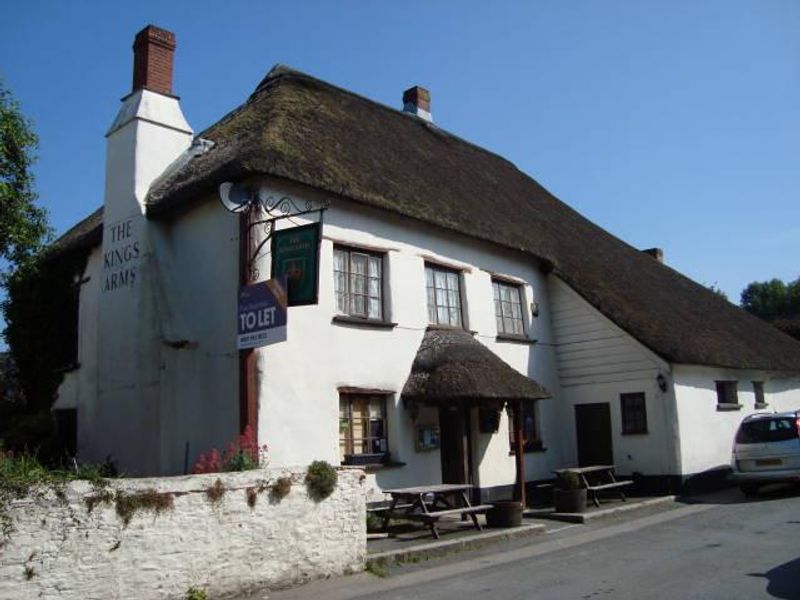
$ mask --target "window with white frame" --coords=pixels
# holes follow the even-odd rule
[[[498,280],[492,280],[494,298],[495,310],[498,334],[502,334],[522,336],[525,336],[524,323],[522,309],[522,290],[520,285]]]
[[[341,393],[339,404],[339,438],[341,459],[343,463],[350,464],[357,463],[365,458],[369,462],[381,461],[375,455],[388,456],[388,443],[386,421],[386,396],[377,394]]]
[[[337,307],[338,311],[343,314],[368,319],[383,320],[382,271],[383,255],[352,248],[337,246],[334,249],[334,283]]]
[[[431,264],[426,264],[425,269],[429,322],[433,324],[463,327],[460,287],[460,273],[455,270]]]

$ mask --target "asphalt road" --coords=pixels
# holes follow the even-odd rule
[[[413,599],[490,598],[494,600],[531,599],[690,599],[748,599],[767,598],[800,599],[800,488],[784,488],[765,492],[757,500],[745,501],[736,490],[723,496],[683,505],[668,511],[596,526],[556,530],[536,541],[510,547],[498,546],[453,558],[393,569],[385,579],[366,574],[316,583],[268,596],[274,600],[309,598],[331,600],[348,598]]]

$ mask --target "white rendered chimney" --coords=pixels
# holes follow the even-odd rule
[[[162,452],[161,359],[161,337],[162,318],[157,301],[159,288],[157,240],[161,223],[145,219],[145,201],[151,183],[192,144],[192,132],[172,91],[172,76],[175,39],[172,33],[149,25],[137,34],[134,49],[133,91],[122,99],[122,105],[106,136],[107,140],[102,252],[100,269],[97,330],[97,399],[92,414],[92,458],[101,460],[109,453],[123,471],[133,474],[154,474],[164,471]]]
[[[178,97],[172,94],[172,80],[175,37],[171,32],[149,25],[137,34],[134,43],[133,91],[125,97],[117,115],[107,133],[107,149],[104,222],[109,223],[136,213],[144,214],[144,201],[150,185],[168,165],[190,146],[193,133],[181,110]]]

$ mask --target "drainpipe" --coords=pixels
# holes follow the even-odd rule
[[[249,425],[258,444],[258,408],[256,384],[256,354],[254,348],[239,350],[239,427],[242,434]],[[254,228],[249,225],[257,219],[257,210],[251,208],[239,214],[239,266],[240,284],[244,286],[254,282],[253,271],[250,264],[257,241],[254,235]]]

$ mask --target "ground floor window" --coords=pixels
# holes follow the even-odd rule
[[[762,381],[752,381],[753,388],[755,397],[755,408],[763,408],[767,406],[766,397],[765,399],[764,382]]]
[[[729,381],[716,381],[717,401],[718,405],[738,405],[738,382],[734,380]]]
[[[382,462],[388,454],[388,445],[386,421],[386,396],[373,394],[341,393],[339,407],[339,442],[341,459],[343,464],[361,464]]]
[[[644,434],[648,433],[647,424],[645,393],[638,393],[625,393],[620,395],[622,422],[622,434]]]
[[[523,451],[525,453],[541,450],[543,445],[540,434],[537,416],[537,403],[529,401],[522,403],[522,417]],[[514,433],[514,419],[513,408],[509,405],[507,408],[509,427],[509,440],[511,453],[516,453],[516,443]]]

